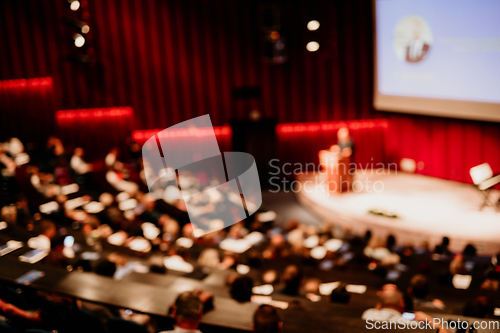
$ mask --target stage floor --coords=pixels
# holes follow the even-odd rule
[[[416,246],[427,240],[431,248],[440,243],[443,236],[450,237],[450,249],[455,252],[461,252],[467,243],[474,244],[480,254],[492,254],[500,251],[500,212],[496,211],[494,206],[487,206],[480,212],[479,208],[482,202],[482,194],[472,185],[414,174],[399,173],[377,174],[376,170],[368,170],[355,176],[356,183],[353,191],[335,195],[328,195],[325,184],[319,174],[301,175],[298,180],[296,196],[301,203],[327,221],[350,228],[355,233],[363,234],[369,229],[374,236],[385,237],[391,234],[395,236],[398,244],[412,243]],[[368,213],[374,209],[396,213],[397,219]],[[490,196],[490,202],[496,203],[500,196],[500,191],[492,190]]]

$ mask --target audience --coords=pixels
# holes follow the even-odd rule
[[[233,299],[241,303],[250,302],[252,294],[252,289],[254,285],[253,281],[250,277],[246,276],[242,276],[235,279],[231,285],[230,290],[230,294]]]
[[[137,254],[137,248],[131,244],[148,243],[146,255],[152,254],[159,259],[149,265],[151,273],[166,274],[165,262],[178,261],[194,270],[198,267],[234,271],[239,266],[252,270],[248,275],[238,276],[231,285],[229,292],[232,298],[240,303],[251,302],[254,279],[260,283],[273,285],[280,298],[296,297],[288,303],[291,308],[301,299],[305,303],[309,302],[302,294],[315,301],[322,301],[318,293],[322,280],[316,275],[321,264],[332,263],[326,270],[341,270],[348,274],[370,274],[373,267],[383,273],[377,277],[385,277],[388,270],[400,269],[400,262],[410,266],[410,272],[426,272],[412,276],[407,292],[412,308],[445,309],[443,301],[427,299],[432,273],[425,259],[416,259],[417,255],[430,257],[427,244],[414,249],[411,243],[399,248],[393,235],[385,239],[371,236],[369,230],[364,238],[353,235],[351,230],[330,227],[322,229],[292,221],[280,226],[269,223],[258,223],[251,219],[196,239],[183,201],[179,199],[178,188],[170,184],[163,199],[146,194],[147,188],[137,156],[137,145],[130,141],[132,153],[130,157],[119,155],[119,149],[113,149],[106,158],[99,183],[99,163],[92,164],[85,162],[83,149],[76,148],[71,158],[65,153],[66,149],[58,138],[51,137],[44,152],[26,167],[26,174],[15,175],[19,168],[12,168],[12,154],[4,149],[0,151],[0,166],[3,174],[8,175],[17,187],[16,178],[27,177],[27,190],[23,184],[12,198],[0,197],[1,218],[9,225],[16,225],[30,231],[39,230],[39,235],[28,240],[28,247],[59,253],[63,242],[56,238],[59,227],[72,228],[82,231],[84,246],[91,246],[93,251],[102,252],[101,242]],[[209,302],[199,301],[211,299],[210,293],[192,291],[180,295],[173,308],[176,325],[174,332],[197,332],[202,312]],[[449,247],[449,239],[445,236],[440,245],[436,246],[433,258],[439,270],[444,270],[448,279],[453,274],[469,274],[465,260],[476,260],[478,256],[473,245],[469,244],[462,253],[453,257]],[[403,305],[401,292],[393,285],[385,285],[380,295],[380,302],[376,308],[363,312],[363,319],[396,320],[402,318]],[[77,258],[71,263],[74,270],[93,271],[102,276],[113,278],[117,270],[126,266],[128,258],[116,252],[98,261],[81,260]],[[275,308],[264,304],[254,314],[254,332],[281,332],[282,321]],[[260,233],[263,239],[244,254],[218,249],[219,244],[226,239],[243,240],[246,235],[253,232]],[[488,269],[481,268],[485,279],[480,288],[487,291],[498,291],[499,255],[493,257]],[[349,304],[352,296],[343,283],[329,294],[330,303]],[[464,314],[477,316],[490,315],[490,309],[483,311],[488,303],[477,299],[464,306]],[[326,251],[324,261],[311,258],[311,249],[325,246],[329,240],[337,242],[342,237],[339,250]],[[179,175],[179,181],[191,184],[193,190],[200,190],[192,175]],[[52,201],[58,204],[56,210],[43,212],[38,208],[38,204]],[[76,193],[66,193],[64,186],[74,181],[82,185]],[[70,267],[68,258],[50,261],[46,258],[44,264],[64,263],[64,267]],[[26,319],[40,320],[40,313],[25,312]],[[417,311],[415,319],[427,321],[431,317]],[[175,183],[175,178],[167,181]],[[332,281],[329,277],[323,282]]]

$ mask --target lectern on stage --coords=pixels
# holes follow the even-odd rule
[[[336,194],[349,191],[352,185],[353,176],[350,172],[350,167],[352,151],[349,147],[341,150],[338,145],[332,145],[329,150],[321,150],[318,155],[319,155],[320,166],[322,169],[322,173],[324,176],[327,184],[328,192],[331,194]]]

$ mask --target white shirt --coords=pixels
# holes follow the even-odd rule
[[[394,309],[387,308],[379,309],[372,308],[365,311],[362,315],[362,319],[367,320],[367,319],[371,319],[374,321],[391,321],[396,322],[401,318],[403,318],[401,313],[398,311]]]
[[[77,173],[81,175],[86,173],[90,171],[90,165],[87,163],[79,156],[73,155],[70,161],[70,165],[73,170]]]
[[[422,54],[424,46],[424,42],[422,40],[418,39],[411,42],[409,48],[409,57],[414,60],[419,58]]]
[[[30,248],[43,250],[49,252],[51,249],[51,240],[46,236],[42,234],[39,235],[28,240],[27,244]]]

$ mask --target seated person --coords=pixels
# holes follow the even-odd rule
[[[410,281],[410,285],[407,290],[410,297],[412,301],[414,307],[436,308],[441,309],[445,307],[444,303],[438,299],[434,299],[431,301],[427,301],[426,299],[429,289],[429,281],[427,277],[421,274],[415,274]]]
[[[457,256],[456,254],[451,262],[450,261],[449,270],[450,274],[454,275],[457,274],[468,274],[468,272],[465,265],[464,256],[461,254],[457,254]]]
[[[123,163],[116,161],[107,172],[105,177],[109,184],[115,188],[119,192],[126,192],[133,196],[138,192],[139,188],[137,184],[131,181],[125,179],[127,174],[127,171],[123,164]]]
[[[60,193],[60,187],[55,183],[55,179],[53,174],[39,171],[38,167],[35,166],[30,168],[31,177],[30,175],[30,181],[33,187],[41,194],[47,198],[53,198]]]
[[[291,296],[295,296],[299,295],[299,291],[302,281],[302,271],[298,266],[294,265],[290,265],[286,267],[282,277],[283,283],[284,281],[285,286],[281,293]]]
[[[497,271],[493,269],[489,269],[486,273],[486,278],[481,285],[481,289],[483,290],[494,291],[494,292],[498,291],[499,287],[499,273],[497,273]]]
[[[278,313],[277,309],[270,305],[265,304],[258,307],[254,314],[253,321],[253,332],[260,333],[278,333],[282,331],[282,325],[283,323]]]
[[[376,321],[397,321],[402,318],[402,314],[404,310],[404,300],[403,295],[395,286],[391,285],[391,288],[384,286],[381,293],[379,294],[380,300],[376,308],[369,309],[365,311],[362,315],[362,319],[372,319]]]
[[[195,333],[201,333],[198,329],[203,312],[203,303],[198,292],[192,291],[188,291],[179,295],[172,309],[172,314],[175,320],[175,330],[171,331],[163,331],[162,333],[172,332]]]
[[[42,220],[40,224],[40,234],[37,236],[29,239],[27,245],[34,249],[40,249],[45,251],[50,252],[51,248],[51,241],[57,234],[57,230],[55,225],[52,221],[48,220]]]
[[[346,289],[346,284],[342,284],[342,285],[332,291],[330,295],[330,302],[333,303],[348,304],[350,301],[351,295]]]
[[[367,320],[383,322],[392,322],[403,323],[407,321],[402,315],[404,311],[404,302],[403,293],[400,292],[395,285],[389,284],[391,285],[385,285],[379,295],[380,299],[380,303],[374,308],[369,309],[363,312],[362,319]],[[448,331],[439,324],[434,324],[432,317],[420,311],[415,312],[415,321],[429,322],[434,329],[438,328],[440,333],[448,333]]]
[[[112,262],[108,260],[104,260],[97,265],[95,269],[95,273],[99,275],[109,277],[113,277],[116,271],[117,267],[116,263]]]
[[[467,302],[463,309],[463,315],[465,316],[479,318],[490,318],[494,317],[494,308],[488,298],[483,296],[481,296]]]
[[[236,278],[232,284],[230,290],[231,297],[235,300],[241,303],[250,302],[252,294],[252,289],[254,285],[253,281],[250,277],[246,276],[241,276]]]
[[[40,310],[39,310],[35,312],[30,312],[22,310],[15,306],[0,299],[0,313],[1,313],[8,317],[12,316],[13,317],[17,317],[36,322],[40,322],[41,321]]]
[[[79,175],[83,175],[88,173],[92,171],[92,165],[88,163],[85,162],[83,158],[84,152],[83,148],[78,147],[74,149],[74,153],[70,161],[70,165],[73,170]]]
[[[441,244],[436,246],[434,250],[435,255],[436,254],[443,255],[447,255],[451,254],[451,252],[448,248],[449,244],[449,238],[447,237],[443,237]]]

